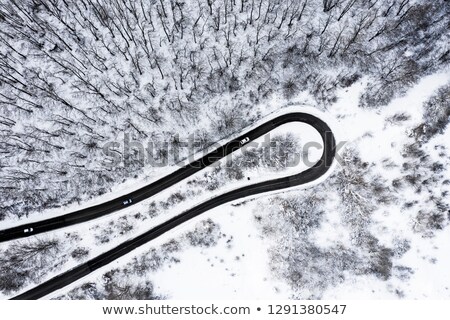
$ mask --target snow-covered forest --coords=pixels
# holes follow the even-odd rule
[[[329,179],[314,188],[265,196],[212,210],[179,231],[126,257],[105,273],[93,273],[81,287],[70,287],[51,298],[129,299],[190,298],[187,290],[178,293],[166,274],[178,272],[190,277],[193,256],[200,265],[225,265],[226,273],[201,271],[212,283],[217,277],[237,279],[223,295],[228,298],[246,296],[241,281],[250,275],[251,261],[263,262],[247,287],[264,288],[269,297],[298,298],[348,297],[356,291],[367,297],[396,298],[450,297],[450,281],[435,289],[437,277],[449,279],[450,262],[442,252],[449,251],[450,189],[449,117],[450,113],[450,2],[443,0],[195,0],[0,0],[0,228],[32,219],[47,218],[49,211],[75,207],[144,181],[149,182],[175,167],[153,168],[136,154],[126,155],[121,148],[116,151],[124,160],[113,167],[103,148],[109,141],[122,141],[125,134],[135,141],[155,141],[154,159],[173,159],[163,145],[193,134],[199,139],[195,152],[236,133],[267,115],[292,104],[306,104],[317,108],[334,121],[340,139],[348,142],[340,163]],[[261,149],[241,155],[235,166],[219,167],[202,173],[135,207],[87,224],[0,245],[0,291],[7,298],[85,260],[185,209],[210,192],[220,193],[234,183],[246,184],[246,177],[284,172],[278,161],[260,162]],[[303,140],[287,132],[285,136],[274,136],[285,152],[297,152]],[[218,286],[199,292],[199,297],[217,294]],[[252,260],[252,245],[263,253]],[[435,290],[420,292],[426,282]]]

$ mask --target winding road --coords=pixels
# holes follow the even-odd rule
[[[314,166],[298,174],[250,185],[230,191],[204,202],[176,216],[140,235],[123,243],[116,247],[17,296],[13,298],[17,300],[32,299],[38,299],[79,279],[125,255],[140,246],[156,238],[183,223],[211,209],[231,201],[258,194],[302,185],[316,180],[325,174],[332,166],[336,151],[336,143],[334,135],[328,125],[321,119],[311,114],[299,112],[293,112],[282,115],[270,120],[232,140],[201,158],[196,160],[161,179],[129,194],[102,204],[61,216],[0,231],[0,241],[10,240],[57,229],[94,219],[116,211],[144,200],[194,174],[240,148],[242,140],[254,140],[277,127],[290,122],[301,122],[310,125],[318,131],[323,141],[324,148],[322,156]],[[24,233],[24,230],[32,228],[33,232]]]

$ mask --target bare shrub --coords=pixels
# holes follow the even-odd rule
[[[442,230],[446,224],[446,218],[444,214],[440,212],[432,212],[421,210],[417,214],[414,223],[414,230],[423,234],[426,236],[432,236],[436,230]]]
[[[392,273],[392,269],[393,265],[392,258],[394,254],[392,249],[384,247],[378,247],[374,251],[370,253],[369,266],[369,273],[373,274],[382,280],[386,281],[391,277]]]
[[[192,246],[196,246],[208,248],[217,245],[218,241],[221,237],[220,226],[215,223],[211,219],[207,219],[197,224],[194,230],[186,234],[187,239]]]
[[[83,247],[75,249],[71,253],[71,257],[78,261],[82,261],[83,260],[89,255],[89,250],[90,249]]]

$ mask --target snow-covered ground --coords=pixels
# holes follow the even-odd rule
[[[223,206],[205,214],[203,218],[210,217],[220,224],[227,235],[233,235],[234,241],[231,249],[227,249],[224,243],[206,250],[188,249],[180,255],[180,263],[173,268],[160,270],[152,278],[158,289],[173,298],[203,298],[214,297],[230,299],[235,298],[289,298],[290,289],[278,279],[274,279],[267,268],[269,258],[266,253],[267,248],[271,246],[270,242],[258,235],[251,217],[261,204],[257,201],[243,204],[239,207]],[[412,231],[412,214],[403,212],[400,204],[386,209],[380,208],[373,217],[374,222],[373,231],[380,241],[390,245],[397,236],[411,241],[411,249],[393,265],[407,266],[414,271],[407,280],[402,280],[397,277],[384,281],[373,276],[349,275],[343,283],[327,289],[322,298],[337,299],[399,299],[399,294],[395,290],[401,291],[402,297],[409,299],[450,299],[450,262],[448,253],[450,249],[450,235],[448,227],[436,232],[436,237],[428,238]],[[426,77],[410,90],[406,96],[396,99],[380,112],[361,109],[357,107],[359,94],[364,87],[364,81],[358,83],[346,90],[340,90],[338,102],[330,108],[337,117],[337,125],[343,136],[351,143],[356,145],[364,160],[378,164],[378,173],[386,179],[391,179],[399,174],[398,169],[382,169],[381,162],[388,157],[395,163],[402,163],[401,147],[410,140],[407,130],[420,123],[423,114],[422,105],[439,87],[446,84],[450,78],[448,71]],[[350,246],[349,231],[341,222],[338,211],[331,200],[331,206],[327,212],[327,221],[312,236],[320,247],[340,243]],[[402,111],[411,116],[404,124],[398,126],[386,124],[386,118]],[[439,159],[431,146],[440,144],[448,147],[450,132],[448,128],[444,135],[439,136],[429,143],[430,156]],[[405,190],[404,198],[421,201],[415,193]],[[236,262],[233,257],[241,252],[248,258]],[[450,177],[447,166],[446,177]]]
[[[216,245],[207,248],[184,246],[177,254],[178,262],[165,265],[146,276],[152,281],[156,292],[175,299],[199,299],[211,297],[227,299],[240,298],[274,299],[291,297],[292,289],[269,269],[270,251],[274,240],[265,238],[255,222],[255,213],[263,212],[264,201],[272,195],[258,195],[216,208],[186,223],[167,234],[86,277],[46,297],[54,298],[88,281],[101,282],[101,275],[112,267],[117,268],[129,263],[131,257],[145,253],[149,248],[157,247],[171,239],[177,239],[191,230],[201,221],[209,218],[219,225],[222,236]],[[449,72],[444,72],[425,77],[404,96],[393,100],[389,106],[379,111],[358,109],[358,97],[367,84],[364,79],[345,89],[338,91],[338,101],[330,107],[325,119],[335,131],[338,142],[345,141],[360,152],[361,159],[373,164],[377,174],[390,182],[401,174],[402,147],[413,139],[409,135],[410,129],[421,122],[423,103],[441,86],[449,81]],[[449,237],[448,228],[436,232],[435,236],[430,238],[414,232],[412,226],[414,214],[402,209],[403,202],[378,209],[372,216],[371,231],[383,245],[389,246],[398,238],[409,239],[411,249],[394,262],[394,266],[406,266],[414,270],[406,281],[394,276],[386,281],[370,275],[357,275],[348,273],[343,282],[328,288],[323,292],[323,298],[398,298],[400,290],[403,298],[448,298],[450,283],[448,264]],[[227,191],[253,183],[304,171],[306,167],[302,161],[298,166],[276,171],[261,168],[244,171],[249,180],[227,181],[214,190],[206,192],[196,191],[160,214],[141,221],[133,218],[138,212],[145,215],[152,202],[162,202],[173,194],[189,191],[189,182],[206,180],[214,170],[214,166],[206,169],[142,203],[88,223],[71,227],[52,233],[56,237],[64,237],[74,233],[82,236],[73,246],[88,248],[90,252],[86,259],[105,251],[130,238],[205,200]],[[348,247],[352,246],[350,231],[342,222],[334,194],[329,193],[325,218],[320,227],[309,236],[318,247],[327,248],[339,243]],[[293,134],[302,144],[313,141],[321,143],[320,136],[309,125],[290,123],[274,130],[270,136]],[[121,217],[126,217],[132,226],[132,230],[122,235],[113,234],[107,243],[98,243],[97,233]],[[113,192],[82,205],[84,207],[116,197],[153,180],[150,174],[143,179],[117,186]],[[427,144],[430,157],[439,160],[435,145],[448,145],[449,133],[448,128],[444,135],[439,135]],[[322,115],[313,108],[294,106],[277,108],[272,105],[273,112],[262,120],[295,110],[300,110]],[[61,268],[47,274],[42,280],[50,278],[57,273],[77,265],[79,261],[70,258]],[[417,199],[418,195],[409,189],[403,189],[400,197],[405,201],[409,199],[424,202],[428,199]],[[408,114],[407,120],[398,125],[385,120],[399,113]],[[292,190],[274,192],[278,198],[298,194],[300,187]],[[300,104],[309,103],[308,95],[300,94],[294,101]],[[159,177],[177,168],[168,168],[153,174]],[[317,149],[310,159],[318,159],[322,153]],[[72,205],[63,211],[70,211],[80,208]],[[274,98],[273,105],[283,102]],[[391,165],[383,166],[388,158]],[[242,151],[237,151],[233,156],[239,156]],[[445,176],[450,177],[447,166]],[[328,184],[324,177],[320,182]],[[264,142],[262,137],[255,142]]]
[[[217,163],[205,169],[159,194],[133,206],[107,216],[89,222],[55,231],[51,236],[64,239],[69,234],[79,235],[79,240],[64,250],[68,251],[73,250],[77,247],[89,249],[89,254],[86,258],[95,256],[112,248],[126,239],[132,238],[138,234],[146,231],[168,219],[179,214],[195,205],[228,191],[253,183],[269,180],[302,172],[316,162],[322,154],[322,143],[321,138],[317,131],[310,126],[302,123],[289,123],[272,130],[269,134],[261,137],[254,141],[256,148],[262,147],[268,138],[277,136],[284,137],[288,134],[301,145],[308,143],[315,143],[314,147],[308,150],[307,159],[300,161],[294,166],[274,170],[270,168],[257,168],[245,171],[245,179],[234,181],[224,181],[223,185],[213,191],[203,192],[187,199],[156,216],[141,222],[134,219],[134,215],[140,212],[145,214],[152,202],[164,201],[174,193],[180,193],[190,189],[189,182],[197,180],[201,181],[206,179],[209,174],[215,170]],[[120,236],[116,234],[119,230],[113,230],[112,238],[105,243],[99,243],[97,236],[115,221],[119,221],[121,217],[126,217],[132,226],[132,230]],[[278,111],[252,125],[250,128],[256,127],[260,123],[276,116],[294,111],[309,112],[320,116],[322,114],[312,108],[293,106]],[[130,183],[115,188],[116,192],[92,201],[88,204],[100,203],[106,199],[111,199],[129,191]],[[64,265],[57,269],[57,273],[75,266],[80,262],[70,258]],[[242,156],[242,150],[238,150],[228,157],[219,162],[223,166],[231,159]],[[261,243],[264,247],[254,252],[260,252],[258,259],[263,263],[267,248]],[[145,183],[149,179],[146,178],[132,186],[133,190]],[[248,248],[244,251],[251,257],[252,247],[251,243],[244,245]],[[178,230],[174,231],[164,238],[176,237]],[[69,206],[72,211],[88,206],[84,203],[82,207]],[[179,168],[174,166],[164,170],[164,172],[170,172]],[[51,278],[56,272],[52,272],[45,276],[42,280]],[[182,229],[189,228],[195,221],[187,223]],[[253,259],[246,259],[241,260],[251,264]],[[254,230],[253,235],[255,243],[257,236]],[[40,235],[36,237],[46,238],[48,235]],[[119,260],[112,265],[116,266],[120,265]],[[246,214],[247,219],[251,220],[251,215]],[[228,223],[230,229],[235,223]],[[194,220],[205,219],[202,216]],[[237,246],[241,246],[240,242],[235,242]],[[239,199],[238,204],[246,199]],[[221,217],[222,222],[228,218]],[[301,156],[305,156],[300,148]],[[223,256],[218,251],[217,256]],[[64,212],[70,210],[66,207]],[[102,269],[108,270],[109,266]],[[132,256],[137,253],[133,251]],[[243,232],[247,232],[244,227]],[[283,191],[272,192],[278,193]],[[260,268],[258,270],[265,271]]]
[[[173,150],[166,151],[164,145],[195,134],[200,140],[195,152],[216,142],[223,143],[270,118],[294,110],[316,113],[332,127],[339,145],[346,144],[332,170],[312,184],[241,199],[208,212],[50,296],[54,298],[124,299],[183,298],[449,298],[449,283],[450,133],[448,126],[450,110],[449,7],[435,1],[262,1],[207,1],[175,3],[169,0],[132,2],[88,1],[81,8],[76,0],[55,4],[20,1],[0,6],[1,53],[0,96],[0,229],[61,215],[112,199],[148,184],[176,170]],[[258,148],[234,157],[250,160],[257,164],[228,167],[224,163],[207,169],[141,203],[99,219],[46,234],[0,244],[0,298],[8,298],[85,261],[214,196],[245,185],[303,171],[305,166],[282,168],[265,163]],[[169,159],[169,166],[156,168],[117,149],[122,163],[111,167],[103,148],[110,142],[124,142],[125,135],[136,142],[154,141],[156,159]],[[319,138],[307,125],[289,124],[271,132],[291,152]],[[310,155],[317,158],[321,149]]]

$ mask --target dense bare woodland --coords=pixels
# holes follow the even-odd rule
[[[249,121],[256,104],[276,92],[282,92],[288,97],[307,87],[323,107],[335,100],[333,93],[335,86],[347,86],[363,75],[370,75],[373,83],[361,98],[361,107],[377,107],[403,91],[422,75],[448,63],[448,2],[442,1],[206,1],[193,2],[173,1],[83,1],[1,1],[1,131],[2,155],[1,160],[2,216],[27,215],[36,210],[65,204],[107,192],[110,185],[138,173],[139,165],[129,161],[127,166],[107,170],[103,165],[102,145],[125,131],[137,139],[163,135],[169,137],[181,132],[204,131],[203,135],[213,141],[243,127]],[[209,119],[202,127],[192,126],[200,119]]]
[[[122,141],[124,134],[136,141],[155,140],[156,147],[152,156],[159,161],[172,158],[163,143],[194,134],[199,138],[198,151],[265,116],[263,106],[276,96],[288,105],[305,91],[319,109],[339,119],[343,112],[335,108],[339,95],[364,80],[365,85],[358,93],[355,109],[383,116],[392,100],[406,95],[422,78],[448,69],[450,58],[450,2],[417,0],[202,0],[194,1],[152,0],[0,0],[0,221],[14,221],[46,210],[84,201],[109,192],[113,186],[140,176],[150,165],[134,154],[127,154],[120,148],[116,150],[124,162],[112,167],[102,148],[108,141]],[[387,157],[378,161],[366,159],[358,153],[359,143],[376,135],[375,129],[352,141],[343,156],[343,163],[326,183],[314,189],[262,200],[257,204],[265,209],[253,214],[253,220],[263,238],[269,238],[275,244],[268,249],[270,273],[288,283],[291,298],[322,298],[328,288],[343,282],[349,273],[372,276],[385,282],[394,277],[406,279],[413,273],[411,267],[396,262],[411,248],[410,240],[398,236],[391,243],[378,239],[373,229],[373,217],[379,208],[411,216],[411,230],[425,239],[433,238],[435,233],[448,227],[450,217],[448,195],[450,182],[448,145],[432,140],[446,132],[450,114],[450,86],[448,82],[426,98],[419,121],[411,118],[408,108],[383,119],[384,128],[401,127],[405,139],[391,146],[400,159]],[[91,251],[78,234],[69,233],[51,237],[14,242],[0,247],[1,292],[8,296],[32,283],[38,283],[54,270],[62,270],[67,261],[84,261]],[[168,251],[163,247],[140,256],[121,269],[114,269],[102,276],[102,283],[89,282],[58,298],[125,299],[166,298],[166,292],[156,292],[148,271],[160,269],[164,262],[179,263],[173,256],[182,246]],[[146,212],[135,212],[111,224],[99,223],[93,242],[100,246],[130,233],[137,224],[196,196],[204,190],[218,190],[228,182],[243,179],[248,171],[258,167],[277,167],[278,163],[260,162],[261,150],[256,150],[241,157],[236,165],[188,182],[190,194],[177,190],[147,207]],[[326,213],[330,208],[339,213],[340,224],[347,228],[351,244],[336,243],[326,249],[314,243],[315,233],[329,223]],[[222,245],[219,226],[206,219],[201,233],[197,227],[179,238],[191,246],[214,248]],[[296,151],[298,147],[291,139],[281,140],[285,153]],[[161,262],[155,267],[138,267],[154,258]],[[405,293],[394,286],[390,289],[399,298]],[[129,273],[136,274],[147,282],[132,280]],[[38,273],[33,269],[36,264],[43,266]]]

